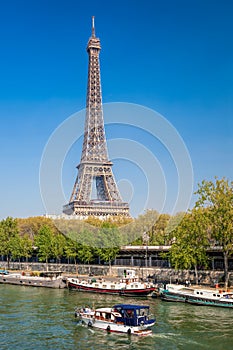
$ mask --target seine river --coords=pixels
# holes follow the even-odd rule
[[[228,350],[233,349],[233,310],[203,306],[195,306],[178,303],[169,303],[156,299],[149,298],[139,299],[127,298],[112,296],[104,296],[73,291],[18,286],[0,285],[0,349],[102,349],[136,349],[141,350],[162,349],[166,350],[173,349],[183,349],[194,350],[205,349],[212,350],[216,349]],[[150,305],[152,313],[156,316],[157,322],[153,329],[153,335],[146,337],[129,336],[125,334],[108,334],[100,330],[91,329],[78,324],[74,316],[74,310],[75,306],[93,305],[97,307],[114,305],[116,303],[137,303]]]

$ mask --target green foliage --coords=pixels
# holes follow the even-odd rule
[[[94,256],[94,252],[93,247],[92,247],[88,245],[82,244],[83,245],[79,245],[78,251],[78,255],[77,255],[81,262],[85,263],[89,263],[88,264],[93,260]]]
[[[60,233],[58,234],[54,234],[52,238],[52,251],[53,255],[56,259],[60,261],[60,260],[64,254],[65,251],[66,241],[65,237],[61,234]]]
[[[208,223],[206,222],[203,208],[194,209],[190,212],[184,215],[183,219],[173,232],[174,238],[174,244],[172,244],[169,254],[170,260],[172,265],[176,269],[188,269],[195,268],[196,272],[198,266],[206,266],[208,261],[206,251],[207,246],[208,248],[209,242],[207,232]],[[197,272],[195,277],[198,279]]]
[[[17,219],[19,231],[20,235],[22,236],[26,235],[33,241],[36,236],[41,228],[46,225],[47,226],[51,228],[52,232],[57,233],[58,231],[52,220],[48,218],[41,216],[37,216],[39,217],[32,217],[20,219]]]
[[[215,182],[209,181],[202,181],[196,193],[200,196],[196,204],[196,208],[206,208],[205,217],[208,222],[209,227],[208,228],[209,234],[213,241],[215,245],[221,246],[223,251],[224,257],[224,265],[226,286],[228,283],[228,261],[229,257],[233,254],[233,182],[229,182],[226,178],[221,179],[215,178]]]
[[[97,239],[97,252],[101,259],[107,262],[110,262],[115,258],[119,251],[121,244],[121,236],[117,228],[115,227],[107,227],[106,224],[104,228],[103,226],[99,231]]]
[[[94,250],[93,246],[95,245],[95,241],[94,239],[93,232],[87,230],[87,229],[83,229],[78,235],[76,232],[70,232],[68,236],[68,244],[66,247],[66,252],[72,257],[76,260],[77,257],[81,262],[85,263],[89,263],[93,260],[94,256]]]
[[[22,256],[21,241],[19,234],[18,233],[10,239],[10,243],[11,257],[14,260],[18,259]]]
[[[117,255],[121,246],[132,244],[140,245],[144,244],[153,245],[172,245],[169,254],[171,264],[177,269],[196,268],[207,265],[206,248],[213,245],[221,247],[224,255],[225,272],[226,280],[228,276],[228,258],[233,255],[233,183],[224,178],[220,180],[216,178],[215,182],[209,181],[204,181],[199,185],[196,193],[199,197],[193,210],[185,214],[179,213],[173,217],[167,214],[160,214],[154,210],[148,210],[136,219],[124,219],[114,218],[104,221],[91,217],[84,221],[80,220],[53,220],[43,217],[19,219],[8,218],[0,222],[0,254],[6,256],[9,263],[10,258],[17,259],[21,257],[31,257],[33,246],[37,247],[39,260],[48,262],[49,257],[59,259],[64,256],[75,261],[78,259],[85,263],[90,263],[97,255],[104,261],[110,264]]]
[[[79,244],[76,242],[75,237],[74,239],[72,232],[71,234],[70,232],[69,237],[66,238],[66,241],[64,249],[64,253],[66,257],[66,258],[70,259],[74,259],[76,265],[76,259],[78,255]],[[76,235],[77,234],[73,235],[76,236]]]
[[[12,218],[13,217],[7,217],[6,219],[1,221],[0,224],[0,242],[1,240],[0,249],[0,253],[1,255],[5,255],[7,257],[8,265],[10,260],[11,255],[18,256],[18,251],[19,237],[17,224],[17,220]]]
[[[121,233],[122,240],[122,244],[125,245],[131,244],[134,245],[139,245],[143,243],[143,235],[146,233],[150,233],[153,227],[156,223],[159,217],[159,213],[155,210],[147,210],[144,214],[137,216],[139,217],[133,220],[128,224],[119,228],[119,229]]]
[[[20,255],[21,257],[25,257],[27,260],[30,256],[31,257],[33,251],[33,247],[32,240],[25,234],[24,236],[20,237],[20,249],[21,253]]]
[[[184,212],[179,212],[175,215],[170,217],[169,222],[168,220],[167,226],[165,230],[166,230],[166,236],[168,237],[169,243],[170,245],[173,241],[173,233],[174,231],[177,227],[181,221],[185,214]]]
[[[106,225],[110,227],[120,227],[120,226],[129,224],[134,219],[129,218],[117,217],[111,217],[104,221],[98,218],[92,217],[88,217],[85,221],[87,224],[100,228]]]
[[[166,229],[167,229],[168,223],[170,219],[170,215],[166,214],[161,214],[155,223],[149,231],[149,235],[150,237],[149,241],[149,245],[168,245],[169,243],[169,235]]]
[[[46,225],[43,225],[39,230],[38,234],[35,239],[35,244],[37,248],[38,252],[39,261],[46,261],[46,263],[48,263],[48,259],[52,257],[53,257],[53,235],[52,231],[50,227]]]

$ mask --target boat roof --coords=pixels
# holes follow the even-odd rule
[[[114,305],[114,308],[120,308],[129,310],[132,309],[132,310],[139,309],[145,309],[145,308],[149,309],[149,306],[141,305],[124,304],[123,304],[118,304]]]
[[[99,312],[111,312],[112,310],[112,308],[107,307],[103,307],[101,308],[97,308],[96,311]]]

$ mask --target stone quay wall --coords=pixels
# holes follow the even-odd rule
[[[176,270],[169,268],[150,268],[140,267],[118,266],[112,265],[110,269],[108,265],[84,265],[49,263],[48,268],[49,271],[61,271],[65,275],[80,275],[95,276],[116,277],[123,276],[125,270],[135,270],[136,273],[140,278],[145,279],[149,276],[157,283],[178,283],[184,283],[188,280],[193,284],[195,284],[195,275],[194,270]],[[6,262],[2,261],[0,264],[0,269],[18,270],[25,271],[47,271],[47,265],[43,263],[28,263],[10,262],[9,269]],[[223,281],[224,275],[224,271],[201,270],[203,271],[198,271],[199,283],[203,285],[210,285],[214,286],[215,284]],[[233,286],[233,271],[229,273],[230,280],[230,286]]]

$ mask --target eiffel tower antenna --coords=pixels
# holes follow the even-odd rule
[[[81,218],[85,218],[90,216],[94,216],[104,218],[111,216],[117,216],[130,217],[129,212],[129,207],[128,203],[123,202],[116,184],[112,170],[113,163],[109,161],[108,156],[104,125],[102,102],[102,96],[100,78],[100,72],[99,55],[101,48],[100,39],[95,37],[95,24],[93,15],[92,20],[92,35],[89,40],[87,46],[87,52],[89,57],[88,72],[88,78],[86,104],[86,112],[84,136],[81,159],[80,163],[77,167],[78,173],[69,202],[63,208],[63,212],[68,215],[75,215]]]
[[[95,16],[92,16],[92,36],[94,39],[95,35],[95,22],[94,19],[95,21]]]

